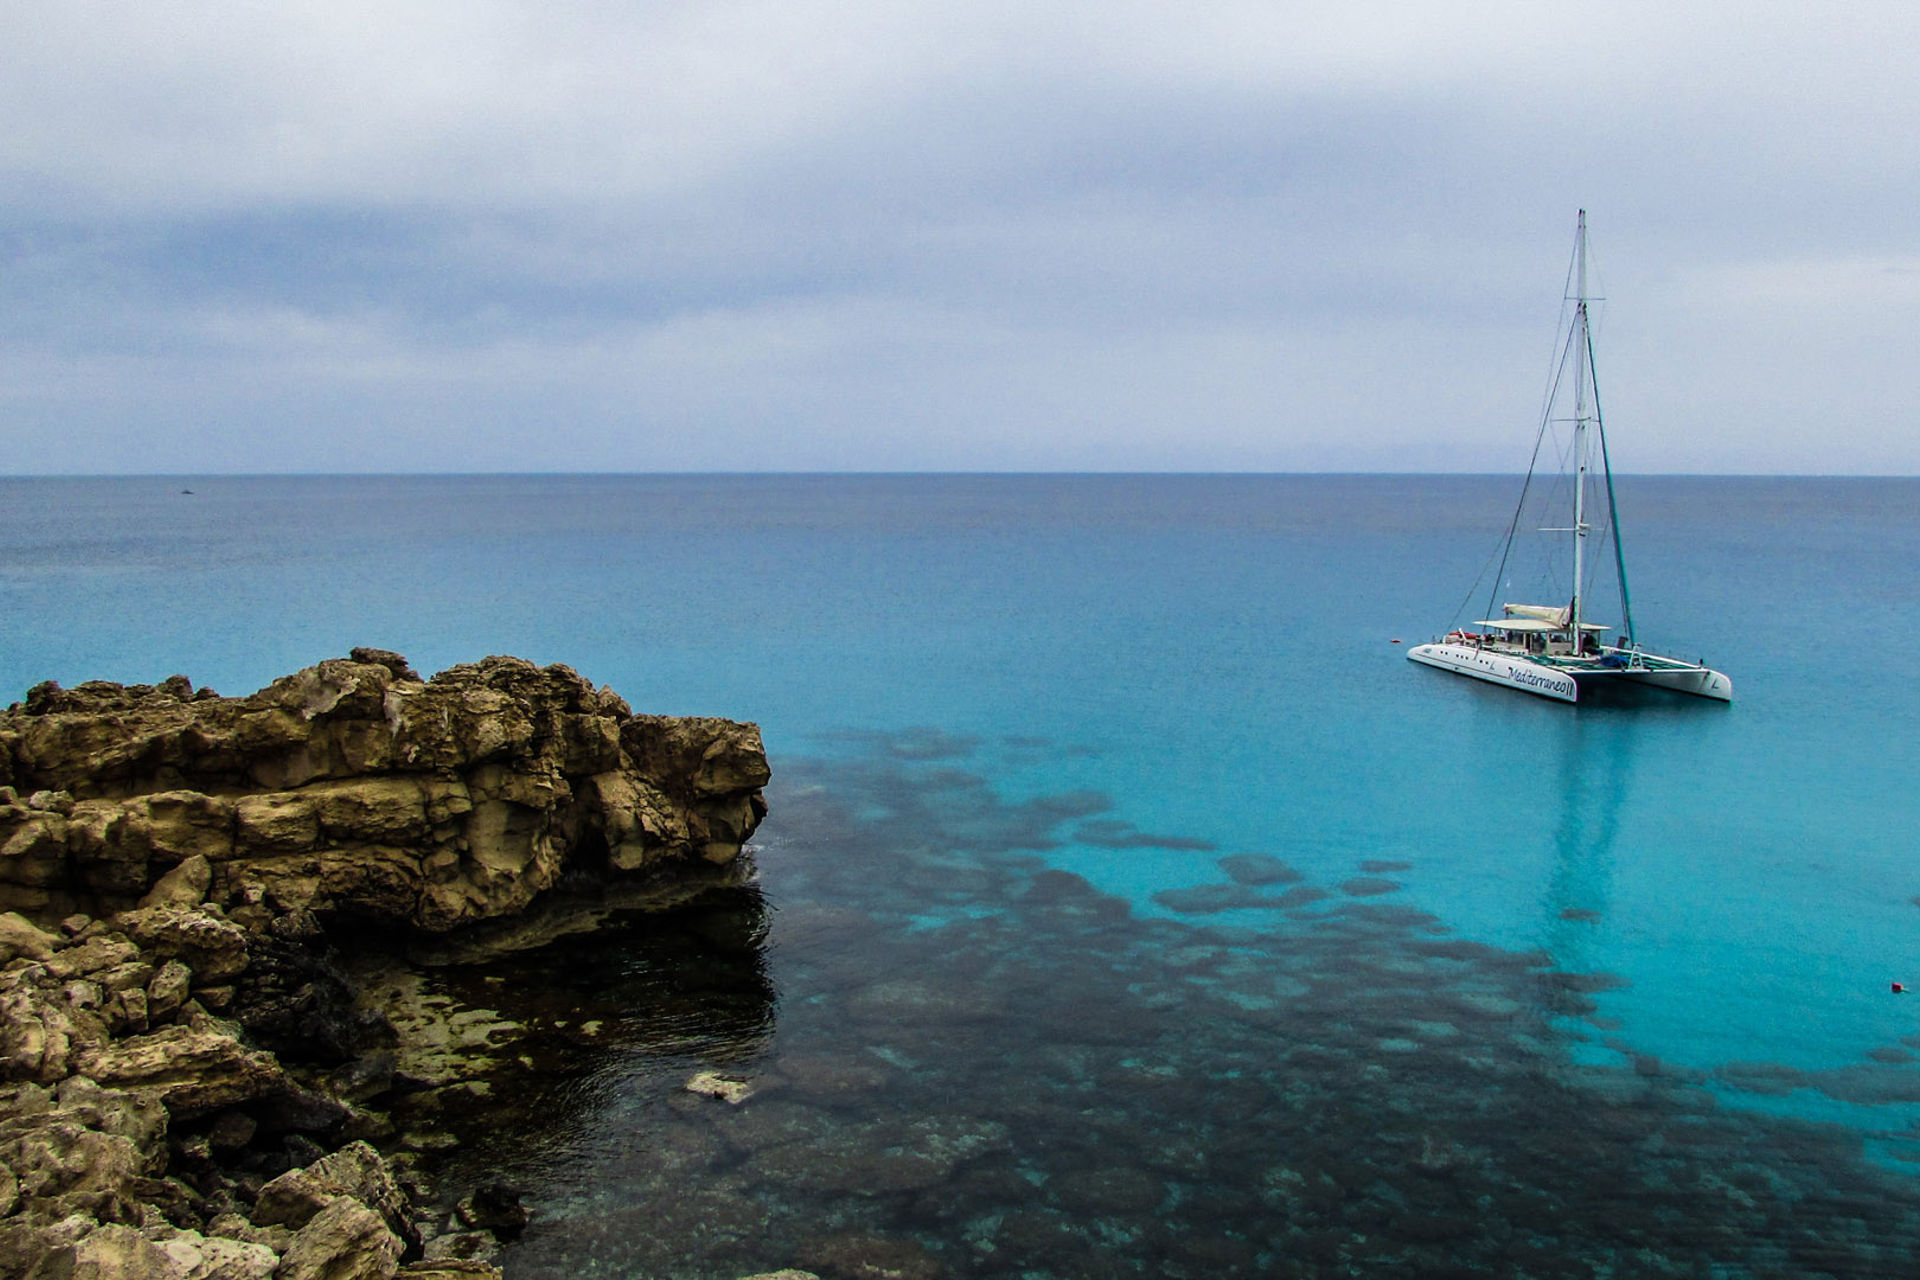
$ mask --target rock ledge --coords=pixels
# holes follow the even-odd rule
[[[389,1026],[359,1003],[331,945],[332,923],[444,938],[516,916],[563,877],[657,881],[734,863],[765,811],[760,792],[769,775],[757,727],[722,720],[642,716],[566,668],[495,656],[422,681],[398,654],[359,648],[240,698],[222,698],[177,676],[155,686],[42,684],[0,715],[0,1273],[8,1276],[231,1280],[500,1274],[491,1265],[435,1247],[415,1215],[423,1186],[367,1142],[390,1130],[375,1107],[396,1087]],[[510,1189],[493,1188],[456,1251],[471,1256],[525,1220]]]
[[[206,893],[218,903],[367,916],[437,932],[519,911],[571,868],[633,876],[686,858],[724,864],[735,857],[765,811],[759,792],[770,776],[757,727],[723,720],[635,715],[619,696],[561,667],[496,656],[421,680],[398,654],[357,648],[350,658],[321,662],[245,698],[221,698],[177,676],[155,687],[90,682],[70,691],[42,683],[0,717],[0,909],[47,916],[131,908],[162,874],[199,855],[212,871]]]

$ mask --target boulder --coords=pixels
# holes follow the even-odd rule
[[[159,1171],[163,1158],[160,1142],[166,1117],[154,1100],[100,1087],[77,1076],[64,1082],[57,1091],[15,1092],[0,1118],[0,1165],[9,1171],[18,1214],[33,1221],[51,1224],[78,1213],[97,1221],[138,1221],[136,1203],[146,1180]]]
[[[861,1234],[846,1234],[806,1240],[800,1248],[800,1260],[808,1266],[845,1280],[939,1280],[944,1272],[937,1258],[916,1242]]]
[[[280,1264],[280,1255],[264,1245],[219,1237],[203,1237],[193,1232],[179,1232],[159,1243],[175,1260],[190,1263],[189,1280],[271,1280]]]
[[[0,1276],[38,1278],[44,1276],[72,1275],[73,1245],[83,1236],[96,1228],[96,1224],[80,1215],[50,1223],[33,1222],[20,1214],[0,1219]]]
[[[276,1274],[277,1280],[387,1280],[395,1274],[403,1243],[386,1225],[381,1216],[351,1197],[341,1196],[319,1211],[301,1228],[282,1257]]]
[[[479,1187],[469,1196],[462,1199],[456,1207],[456,1216],[466,1225],[505,1238],[515,1236],[526,1227],[530,1217],[517,1190],[508,1184],[496,1182]]]
[[[191,1267],[131,1226],[107,1225],[88,1233],[68,1248],[66,1257],[49,1269],[43,1263],[43,1274],[69,1276],[74,1280],[193,1280]]]
[[[284,1226],[296,1231],[303,1227],[326,1206],[347,1193],[343,1186],[320,1178],[304,1167],[285,1172],[262,1187],[252,1213],[253,1224],[257,1227]]]
[[[284,1225],[299,1231],[338,1197],[348,1196],[379,1214],[390,1230],[408,1244],[418,1244],[407,1201],[378,1152],[364,1141],[355,1141],[304,1168],[290,1170],[261,1187],[252,1216],[255,1227]]]
[[[86,998],[100,988],[83,983],[69,987],[70,977],[55,977],[46,965],[30,965],[0,973],[0,1081],[23,1080],[54,1084],[71,1074],[73,1058],[103,1044],[109,1034],[106,1021],[95,1009],[85,1007]]]
[[[212,880],[212,868],[205,853],[194,853],[160,878],[140,901],[140,908],[166,907],[192,908],[204,901]]]
[[[38,961],[50,959],[57,940],[54,935],[42,930],[17,912],[0,913],[0,966],[20,957]]]
[[[61,980],[98,973],[137,961],[139,957],[138,947],[122,938],[95,936],[77,945],[63,949],[44,962],[46,974]]]
[[[439,1235],[426,1242],[423,1255],[427,1261],[466,1261],[488,1263],[500,1253],[500,1241],[490,1232],[482,1230],[471,1230]]]
[[[291,1090],[292,1086],[280,1064],[269,1054],[248,1049],[234,1034],[207,1018],[197,1026],[175,1026],[115,1041],[89,1054],[80,1064],[85,1073],[101,1083],[156,1091],[176,1118],[188,1118],[230,1108],[240,1103]]]
[[[160,965],[148,983],[146,990],[149,1022],[158,1022],[170,1016],[185,1003],[189,995],[192,971],[184,962],[174,959]]]
[[[262,1246],[277,1257],[291,1245],[294,1232],[283,1226],[260,1227],[253,1224],[236,1212],[216,1214],[207,1224],[205,1230],[207,1235]]]
[[[188,965],[201,983],[215,984],[237,976],[247,968],[249,957],[246,931],[232,922],[206,911],[170,905],[153,905],[126,912],[115,918],[115,924],[152,957],[161,960],[179,959]]]
[[[443,1259],[420,1260],[401,1268],[394,1274],[402,1280],[502,1280],[503,1274],[499,1269],[486,1262],[468,1259]]]

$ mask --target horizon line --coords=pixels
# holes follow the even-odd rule
[[[1350,478],[1508,478],[1527,474],[1517,470],[1450,470],[1442,471],[1319,469],[1265,470],[1072,469],[916,469],[526,470],[430,471],[425,470],[97,472],[50,472],[0,473],[0,481],[89,480],[144,480],[379,479],[586,478],[870,478],[893,477],[1001,478],[1084,477],[1249,478],[1307,477]],[[1920,478],[1917,472],[1758,472],[1682,471],[1619,471],[1617,477],[1650,478],[1742,479],[1907,480]]]

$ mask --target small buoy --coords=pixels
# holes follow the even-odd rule
[[[1390,641],[1391,644],[1401,644],[1402,640],[1399,638],[1392,638]]]
[[[1891,991],[1896,994],[1905,993],[1906,989],[1905,984],[1896,981],[1891,983]]]

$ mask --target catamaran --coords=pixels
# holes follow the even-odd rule
[[[1456,628],[1442,639],[1410,648],[1410,661],[1569,703],[1602,686],[1644,685],[1731,702],[1733,685],[1727,676],[1703,664],[1652,653],[1636,641],[1597,384],[1589,312],[1586,210],[1579,214],[1568,301],[1573,304],[1562,337],[1534,456],[1514,519],[1507,532],[1485,618]],[[1498,597],[1548,430],[1570,420],[1553,416],[1569,370],[1572,375],[1572,439],[1567,458],[1572,494],[1571,526],[1541,529],[1541,533],[1569,535],[1572,544],[1571,593],[1565,604],[1503,603],[1495,616],[1492,602]],[[1589,559],[1611,542],[1622,623],[1618,628],[1591,620],[1587,595],[1597,567]],[[1604,481],[1605,512],[1598,513],[1596,475]],[[1595,548],[1595,515],[1602,535]]]

